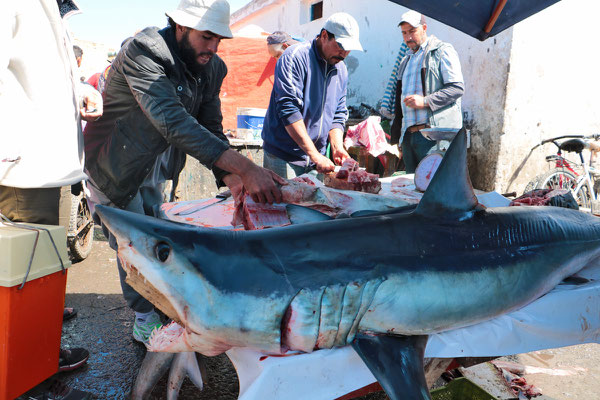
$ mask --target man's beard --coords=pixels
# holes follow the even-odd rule
[[[183,61],[186,65],[189,70],[195,75],[199,73],[204,69],[204,65],[198,62],[197,59],[198,55],[191,45],[189,41],[189,32],[185,32],[182,37],[181,41],[178,43],[180,56]],[[212,56],[212,53],[202,53],[199,55],[208,55]]]

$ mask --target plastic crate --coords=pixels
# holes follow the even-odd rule
[[[466,378],[462,377],[453,380],[443,387],[431,391],[432,400],[494,400],[495,398],[479,386]]]
[[[26,274],[35,240],[35,231],[0,224],[0,400],[12,400],[57,372],[58,368],[62,321],[67,275],[61,269],[61,265],[47,232],[41,230],[27,280],[23,288],[19,288]],[[66,235],[63,227],[55,226],[27,224],[48,229],[54,240],[65,268],[71,267],[66,248]]]

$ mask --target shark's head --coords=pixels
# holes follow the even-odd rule
[[[191,261],[198,256],[197,230],[188,225],[171,222],[105,206],[97,206],[96,210],[103,223],[115,237],[118,245],[118,257],[123,268],[127,273],[127,282],[136,290],[171,318],[181,324],[186,329],[177,331],[173,326],[163,330],[176,340],[171,343],[169,351],[187,351],[185,336],[192,333],[189,324],[189,317],[191,313],[189,309],[190,299],[204,297],[207,288],[200,269]]]

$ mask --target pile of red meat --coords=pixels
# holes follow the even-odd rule
[[[551,203],[553,198],[559,196],[563,196],[569,193],[569,191],[565,189],[536,189],[525,194],[513,200],[510,204],[510,206],[520,206],[524,205],[537,206],[553,205]]]
[[[381,189],[381,184],[379,180],[379,176],[376,174],[369,173],[364,170],[359,169],[359,165],[355,160],[348,158],[343,163],[337,174],[329,174],[325,176],[324,185],[336,189],[360,191],[370,193],[378,193]]]

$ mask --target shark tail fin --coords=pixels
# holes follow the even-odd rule
[[[424,370],[424,354],[428,336],[419,335],[415,336],[369,336],[361,334],[357,335],[352,345],[388,395],[393,400],[407,399],[416,400],[431,400],[427,385]]]
[[[467,140],[466,131],[463,127],[457,134],[446,152],[438,168],[422,198],[415,212],[424,215],[439,215],[456,212],[464,212],[474,210],[478,205],[478,201],[473,190],[468,170],[467,161]]]

